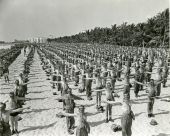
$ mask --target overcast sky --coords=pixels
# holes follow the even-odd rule
[[[120,24],[124,22],[134,23],[143,22],[147,20],[147,18],[151,17],[162,11],[169,6],[169,0],[0,0],[0,40],[11,41],[15,39],[25,39],[33,37],[47,37],[52,34],[55,37],[74,34],[78,33],[84,30],[91,29],[95,27],[110,27],[114,24]]]

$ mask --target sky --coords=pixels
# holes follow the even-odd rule
[[[110,27],[114,24],[120,24],[124,22],[133,23],[145,22],[149,18],[154,16],[158,13],[169,7],[169,0],[0,0],[0,41],[13,41],[14,39],[23,40],[34,37],[48,37],[52,35],[54,37],[67,36],[71,35],[76,34],[85,30],[92,29],[95,27]]]

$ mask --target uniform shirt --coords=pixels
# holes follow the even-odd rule
[[[22,85],[23,83],[23,79],[20,77],[18,77],[19,84]]]
[[[148,96],[151,97],[155,97],[156,95],[156,87],[154,86],[148,85],[148,92],[149,90]]]
[[[17,109],[17,98],[18,97],[14,96],[14,99],[9,99],[9,110]]]
[[[106,100],[114,101],[114,96],[113,98],[112,90],[110,89],[106,89]]]

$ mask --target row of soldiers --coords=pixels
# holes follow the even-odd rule
[[[21,54],[21,50],[22,48],[20,45],[19,47],[16,45],[10,49],[8,49],[2,53],[4,54],[2,55],[0,55],[0,77],[4,76],[5,82],[5,83],[9,83],[9,72],[8,68],[13,61]]]
[[[131,136],[131,131],[132,119],[134,119],[134,115],[131,109],[130,104],[130,90],[133,84],[136,98],[138,98],[139,91],[143,90],[143,86],[148,86],[148,117],[153,117],[153,106],[155,97],[159,97],[161,93],[161,84],[163,81],[163,87],[166,87],[166,85],[168,74],[168,63],[166,60],[168,56],[165,51],[160,49],[130,49],[131,52],[126,48],[123,49],[104,46],[107,48],[105,49],[100,47],[96,49],[89,50],[90,48],[85,47],[80,49],[73,45],[66,45],[62,44],[62,45],[40,48],[39,53],[41,57],[44,70],[46,71],[48,75],[52,75],[52,85],[54,89],[56,85],[58,91],[61,91],[61,99],[59,100],[63,102],[63,110],[65,110],[65,116],[67,116],[68,132],[72,134],[71,128],[74,128],[74,122],[72,116],[69,114],[73,114],[75,106],[74,101],[76,99],[82,99],[74,95],[73,95],[67,81],[74,80],[76,87],[80,84],[79,80],[81,79],[81,85],[79,89],[79,93],[86,92],[87,100],[92,100],[92,92],[96,92],[96,107],[98,112],[105,112],[101,104],[101,100],[102,92],[105,91],[106,95],[105,104],[106,102],[106,123],[111,120],[112,110],[112,105],[118,104],[114,98],[119,96],[115,91],[115,85],[116,81],[123,81],[123,98],[125,110],[122,116],[122,136]],[[156,69],[156,79],[151,79],[152,72],[155,67]],[[96,83],[96,88],[92,89],[93,79]],[[134,83],[130,83],[130,78],[134,78]],[[134,74],[131,73],[135,70]],[[71,99],[73,101],[67,101]],[[69,113],[68,117],[66,113]],[[136,55],[133,57],[134,53]],[[165,53],[163,56],[162,53]]]
[[[29,52],[25,52],[26,61],[24,63],[24,68],[23,72],[18,75],[13,75],[16,76],[18,77],[16,78],[13,90],[9,94],[10,99],[0,103],[0,111],[1,115],[0,122],[0,136],[10,136],[14,134],[18,134],[18,121],[22,119],[22,118],[18,115],[23,113],[21,112],[26,109],[29,109],[30,107],[23,108],[24,103],[26,100],[30,100],[31,99],[24,97],[28,94],[27,89],[28,79],[28,75],[30,72],[30,67],[33,61],[34,54],[34,50],[32,47],[31,50]],[[6,110],[6,103],[10,104],[8,110]]]

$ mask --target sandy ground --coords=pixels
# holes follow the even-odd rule
[[[52,92],[54,91],[51,87],[50,80],[47,80],[47,77],[40,64],[40,60],[38,54],[35,52],[34,61],[31,67],[31,71],[29,77],[28,92],[30,93],[25,97],[33,99],[26,102],[26,106],[31,106],[31,109],[25,111],[20,115],[23,119],[19,123],[19,136],[69,136],[67,132],[66,125],[66,118],[57,118],[56,113],[62,112],[62,103],[60,103],[55,99],[60,96],[58,95],[53,96]],[[161,101],[158,99],[155,100],[154,111],[155,117],[154,119],[158,122],[158,126],[151,126],[149,123],[151,119],[148,119],[147,114],[147,96],[144,90],[139,93],[140,96],[137,100],[134,96],[133,88],[131,91],[132,109],[135,114],[136,118],[133,122],[132,131],[132,136],[170,136],[170,103],[168,102]],[[121,136],[121,132],[114,132],[111,130],[111,126],[113,123],[120,124],[121,110],[121,106],[114,106],[112,109],[112,115],[113,121],[105,124],[105,113],[98,113],[96,110],[95,101],[95,93],[93,93],[93,101],[87,101],[85,93],[78,93],[78,87],[75,87],[73,82],[69,82],[69,86],[73,89],[73,93],[85,99],[81,101],[76,101],[76,103],[86,105],[87,119],[90,125],[91,129],[89,136]],[[18,75],[23,68],[23,64],[25,60],[23,52],[10,67],[10,78],[14,83],[14,75]],[[0,101],[8,99],[8,94],[13,88],[12,83],[10,86],[4,83],[4,79],[0,79]],[[161,96],[163,98],[170,98],[170,80],[168,80],[167,87],[162,89]],[[121,97],[115,101],[122,101],[122,89],[121,82],[116,82],[116,90]],[[102,98],[106,97],[103,93]],[[77,112],[77,109],[74,110]],[[102,105],[105,106],[105,104]]]

